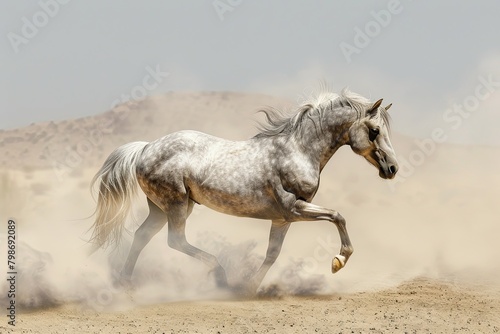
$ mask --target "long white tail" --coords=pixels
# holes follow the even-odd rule
[[[101,247],[106,247],[111,244],[116,245],[119,241],[121,237],[124,224],[131,207],[132,200],[137,191],[136,162],[147,142],[132,142],[118,148],[110,154],[101,168],[93,178],[91,186],[93,191],[98,183],[98,194],[96,214],[96,219],[92,227],[93,230],[91,241],[95,244],[94,251]]]

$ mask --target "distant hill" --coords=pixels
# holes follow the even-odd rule
[[[71,120],[33,124],[27,127],[11,130],[0,130],[0,165],[4,169],[29,169],[50,168],[57,164],[65,164],[78,163],[84,166],[100,165],[110,152],[119,145],[132,141],[150,141],[172,132],[184,129],[193,129],[233,139],[245,139],[256,133],[254,113],[264,106],[282,107],[291,105],[290,101],[266,95],[223,92],[203,92],[201,93],[168,93],[164,95],[149,97],[141,101],[122,104],[109,111],[93,116]]]

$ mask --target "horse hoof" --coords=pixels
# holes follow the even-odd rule
[[[336,255],[332,261],[332,273],[335,273],[345,266],[346,257],[345,259],[345,257],[341,255]]]
[[[240,284],[233,285],[228,288],[228,289],[232,294],[238,297],[245,298],[252,297],[256,295],[257,293],[257,288],[252,284],[246,284],[242,283]]]

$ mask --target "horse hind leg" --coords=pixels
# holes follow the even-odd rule
[[[163,228],[167,221],[167,215],[148,198],[149,214],[147,218],[135,232],[133,242],[125,263],[120,275],[120,279],[124,282],[130,281],[132,274],[138,258],[142,250],[157,233]]]
[[[215,275],[217,286],[221,288],[227,288],[227,280],[225,271],[215,256],[197,248],[190,244],[186,239],[185,230],[187,216],[191,213],[194,202],[188,199],[185,203],[177,204],[174,206],[170,206],[168,212],[168,244],[170,247],[197,259],[202,261],[211,268]]]

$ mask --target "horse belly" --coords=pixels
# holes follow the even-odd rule
[[[190,195],[191,199],[216,211],[235,216],[265,219],[280,219],[281,216],[273,198],[267,195],[265,190],[257,190],[245,189],[233,192],[221,189],[215,189],[211,187],[201,186],[190,187]]]

